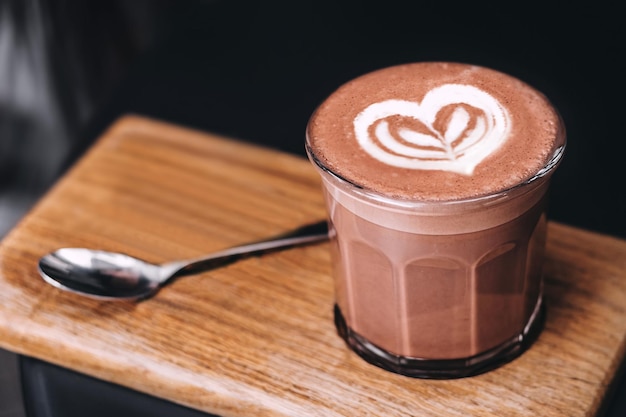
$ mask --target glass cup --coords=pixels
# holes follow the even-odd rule
[[[564,154],[565,139],[555,147],[551,158],[534,177],[504,191],[478,198],[442,202],[395,199],[364,189],[342,178],[322,163],[314,152],[307,134],[307,153],[322,179],[330,226],[336,300],[335,321],[338,332],[352,350],[372,364],[403,375],[425,378],[455,378],[479,374],[512,360],[528,348],[541,331],[545,313],[542,292],[542,264],[546,235],[546,198],[551,176]]]

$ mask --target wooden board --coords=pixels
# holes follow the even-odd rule
[[[175,281],[150,300],[139,303],[97,301],[64,292],[45,284],[37,274],[37,258],[62,246],[82,246],[123,252],[155,262],[193,257],[225,247],[267,237],[325,217],[320,181],[308,160],[131,115],[117,122],[0,244],[0,346],[197,409],[225,416],[585,416],[595,413],[625,352],[626,320],[626,242],[554,223],[550,223],[546,273],[548,316],[545,331],[527,353],[498,370],[472,378],[444,381],[418,380],[392,374],[368,364],[351,352],[337,335],[332,320],[333,290],[327,242],[247,259],[225,267]]]

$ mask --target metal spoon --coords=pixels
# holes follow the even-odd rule
[[[45,281],[58,288],[94,298],[112,300],[118,299],[131,300],[145,299],[154,294],[167,282],[175,277],[196,273],[227,264],[248,256],[257,255],[282,248],[321,241],[328,238],[328,227],[326,221],[299,228],[294,231],[276,238],[242,246],[234,247],[195,259],[171,262],[159,265],[155,265],[124,254],[79,248],[63,248],[42,257],[39,262],[39,272]]]

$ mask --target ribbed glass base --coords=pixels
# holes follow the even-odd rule
[[[545,322],[545,306],[541,303],[522,334],[511,339],[498,346],[487,351],[470,357],[457,359],[431,359],[408,357],[397,355],[380,348],[350,329],[347,325],[339,307],[335,304],[335,322],[339,335],[345,340],[349,347],[365,360],[374,365],[392,372],[411,377],[434,379],[449,379],[473,376],[489,371],[511,361],[523,353],[536,340],[542,329]]]

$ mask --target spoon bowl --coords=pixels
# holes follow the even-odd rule
[[[157,265],[124,254],[84,248],[61,248],[42,257],[38,265],[39,273],[46,282],[58,288],[93,298],[111,300],[138,300],[147,298],[153,295],[163,286],[175,277],[197,273],[221,266],[249,256],[258,255],[279,249],[317,242],[328,239],[328,226],[325,221],[302,227],[289,233],[272,239],[231,248],[198,258],[173,262]]]

